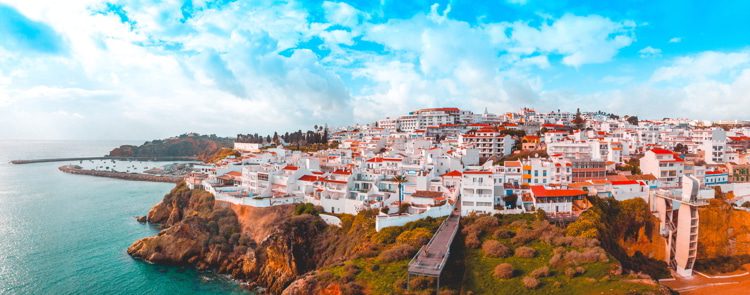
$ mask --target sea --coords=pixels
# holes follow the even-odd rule
[[[158,234],[158,227],[136,222],[135,216],[144,215],[172,188],[173,184],[130,181],[61,173],[57,168],[62,165],[76,162],[60,162],[17,165],[10,164],[9,160],[22,159],[96,156],[105,155],[113,148],[123,144],[139,144],[143,142],[115,141],[38,141],[0,140],[0,294],[248,294],[238,284],[221,275],[196,272],[190,268],[155,265],[131,258],[125,251],[137,239]]]

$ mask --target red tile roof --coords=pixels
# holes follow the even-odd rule
[[[654,148],[650,150],[656,154],[662,154],[660,155],[670,154],[674,154],[674,152],[672,151],[660,148]]]
[[[521,167],[521,162],[519,161],[505,161],[504,166],[507,167]]]
[[[718,171],[706,171],[705,174],[708,175],[713,175],[726,174],[726,172]]]
[[[297,166],[292,165],[288,165],[284,167],[283,170],[286,170],[295,171],[299,169]]]
[[[298,180],[302,181],[306,181],[313,182],[318,181],[323,178],[317,176],[311,175],[303,175],[303,176],[298,179]]]
[[[440,176],[445,177],[458,177],[462,176],[462,174],[461,172],[457,170],[453,170],[453,171],[448,172]]]
[[[637,181],[633,180],[618,180],[616,181],[614,180],[610,182],[612,183],[610,184],[615,185],[635,185],[639,184]]]
[[[431,191],[417,190],[411,195],[412,197],[425,198],[439,198],[443,196],[442,192]]]
[[[584,190],[570,189],[559,189],[549,190],[542,186],[531,186],[531,190],[534,197],[563,197],[576,196],[585,195],[587,194]]]

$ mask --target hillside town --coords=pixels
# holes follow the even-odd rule
[[[741,209],[750,199],[750,128],[748,122],[710,122],[685,119],[640,120],[633,116],[622,116],[600,112],[539,112],[528,108],[496,115],[485,110],[479,113],[451,107],[416,110],[402,116],[341,128],[316,127],[316,134],[327,146],[315,151],[303,151],[278,136],[266,138],[240,135],[233,146],[240,156],[232,155],[214,164],[198,165],[185,180],[190,188],[203,188],[219,200],[252,207],[267,207],[286,204],[309,203],[320,207],[334,219],[336,214],[355,214],[363,210],[377,210],[376,231],[429,217],[437,218],[450,215],[544,213],[550,221],[565,223],[573,221],[591,206],[589,197],[613,198],[619,201],[640,198],[648,203],[652,212],[660,221],[659,232],[667,241],[667,262],[678,275],[690,277],[696,258],[698,208],[720,193],[732,192],[734,205]]]

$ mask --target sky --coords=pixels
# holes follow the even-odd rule
[[[368,122],[421,108],[441,106],[502,113],[529,106],[540,111],[598,110],[647,118],[684,117],[699,119],[750,119],[750,1],[567,1],[563,0],[421,1],[320,1],[142,0],[102,1],[80,0],[56,1],[0,0],[0,139],[152,139],[193,132],[231,136],[241,133],[304,130],[316,124],[335,126]]]

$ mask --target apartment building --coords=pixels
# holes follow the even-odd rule
[[[495,203],[494,192],[493,174],[491,171],[472,170],[468,171],[464,171],[463,174],[461,184],[461,214],[465,216],[473,212],[491,214],[494,212],[494,207]]]
[[[484,127],[477,129],[473,129],[459,136],[459,145],[465,148],[473,148],[478,150],[480,158],[489,158],[494,156],[499,157],[505,156],[510,154],[515,141],[510,135],[503,135],[496,128],[490,127]]]
[[[643,174],[651,174],[657,177],[661,185],[665,187],[678,187],[684,172],[684,160],[672,151],[659,148],[653,148],[645,153],[644,156],[640,160],[640,168]]]

